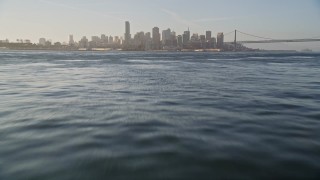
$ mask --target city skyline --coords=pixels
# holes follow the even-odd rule
[[[108,36],[104,34],[100,36],[91,36],[91,41],[84,35],[79,42],[75,41],[73,34],[69,35],[69,43],[54,42],[43,37],[39,39],[38,43],[31,42],[31,40],[25,39],[17,39],[16,42],[10,42],[8,39],[4,40],[0,40],[0,46],[2,49],[39,50],[45,50],[84,51],[107,51],[111,50],[132,51],[188,51],[186,52],[195,51],[210,52],[233,51],[259,51],[259,49],[249,48],[242,44],[237,42],[235,38],[232,43],[225,43],[224,38],[224,32],[219,32],[216,37],[212,36],[212,31],[208,30],[204,34],[192,33],[189,28],[181,34],[179,35],[174,31],[169,28],[162,31],[162,36],[161,36],[159,27],[153,27],[152,32],[144,32],[142,31],[135,33],[132,39],[131,34],[131,26],[129,21],[125,21],[124,37],[116,36]],[[235,30],[235,37],[237,32]],[[232,32],[226,34],[230,35]]]
[[[161,36],[159,27],[153,27],[152,32],[147,32],[141,31],[134,34],[133,39],[131,36],[131,25],[129,21],[125,21],[124,37],[116,36],[110,36],[103,34],[100,36],[91,36],[91,41],[84,35],[79,42],[75,41],[73,34],[69,35],[69,43],[54,42],[43,37],[39,39],[38,43],[34,43],[27,39],[17,39],[16,42],[10,42],[8,39],[4,40],[0,40],[0,48],[27,50],[59,50],[74,51],[78,50],[83,51],[107,51],[111,50],[132,51],[188,51],[186,52],[195,51],[207,52],[236,51],[262,51],[267,49],[261,49],[256,47],[252,48],[247,46],[247,44],[256,44],[265,43],[269,44],[280,43],[320,42],[320,38],[298,39],[285,39],[279,40],[271,39],[250,34],[237,30],[224,34],[224,32],[219,32],[216,37],[212,35],[212,31],[208,30],[204,34],[192,33],[189,28],[181,34],[179,35],[174,31],[169,28],[162,31],[162,36]],[[248,36],[261,39],[261,40],[237,41],[238,33]],[[228,36],[234,34],[234,42],[225,42],[225,36]],[[302,51],[313,51],[310,49],[302,49]]]
[[[115,36],[124,37],[123,22],[130,21],[133,25],[131,27],[131,34],[142,31],[152,33],[152,27],[159,27],[161,35],[163,30],[170,28],[178,34],[182,34],[189,26],[191,32],[193,32],[205,35],[206,31],[210,29],[215,36],[218,32],[227,32],[237,29],[259,35],[268,37],[281,39],[290,38],[308,38],[319,36],[318,29],[320,29],[320,24],[317,20],[320,15],[320,5],[319,1],[313,0],[301,2],[296,0],[286,1],[254,1],[250,0],[225,2],[200,0],[193,6],[181,0],[170,1],[166,0],[161,1],[157,0],[152,1],[140,0],[135,3],[127,0],[117,1],[103,1],[95,0],[90,2],[69,0],[67,1],[53,0],[29,0],[29,2],[13,0],[0,0],[0,21],[2,24],[0,31],[0,39],[4,39],[8,38],[11,41],[22,38],[32,40],[32,42],[38,42],[39,38],[45,37],[54,41],[68,42],[68,35],[73,34],[75,40],[79,40],[84,36],[90,37],[103,34]],[[305,47],[320,51],[319,43],[296,43],[292,44],[282,43],[284,44],[258,45],[259,46],[276,49],[291,49],[300,50]],[[226,41],[232,41],[233,37],[226,37]],[[239,37],[238,39],[244,38],[248,41],[248,37]]]

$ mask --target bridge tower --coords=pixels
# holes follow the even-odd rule
[[[237,30],[235,30],[234,43],[234,51],[237,51]]]

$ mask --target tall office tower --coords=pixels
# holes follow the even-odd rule
[[[183,39],[182,35],[178,35],[177,39],[178,47],[182,48],[183,46]]]
[[[209,42],[210,42],[210,48],[216,48],[216,38],[212,37]]]
[[[119,36],[115,36],[114,39],[114,43],[120,45],[121,44],[121,40],[120,40]]]
[[[189,42],[188,37],[186,33],[185,32],[182,36],[183,40],[183,44],[187,44]]]
[[[74,45],[75,44],[74,40],[73,35],[69,35],[69,45]]]
[[[164,45],[167,43],[165,42],[171,39],[171,31],[169,27],[167,30],[163,30],[162,33],[162,44]]]
[[[221,33],[218,33],[217,36],[217,48],[219,49],[223,49],[224,43],[224,35],[221,31]]]
[[[114,42],[114,40],[112,36],[110,36],[109,39],[109,44],[113,44]]]
[[[159,29],[158,27],[154,27],[152,31],[153,48],[155,50],[160,50],[161,48],[161,42],[160,38],[161,40]]]
[[[183,44],[185,44],[189,43],[190,39],[190,31],[188,27],[188,31],[184,31],[183,38]]]
[[[151,34],[152,33],[149,32],[145,33],[145,50],[151,50],[152,48],[152,41]]]
[[[200,39],[201,43],[205,43],[206,41],[206,36],[204,35],[200,35]]]
[[[173,31],[172,30],[170,39],[171,43],[171,46],[176,47],[178,46],[177,38],[176,33],[177,32]]]
[[[134,45],[137,50],[144,50],[145,48],[145,36],[144,32],[137,32],[134,36],[133,41]]]
[[[131,39],[130,29],[130,25],[129,21],[126,21],[125,24],[125,44],[129,44],[129,43]]]
[[[201,48],[206,49],[207,47],[206,39],[206,35],[200,35],[199,38],[200,38]]]
[[[209,41],[211,40],[212,36],[212,32],[210,31],[206,31],[206,40]]]

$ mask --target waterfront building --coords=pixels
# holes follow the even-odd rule
[[[109,36],[109,44],[113,44],[114,42],[114,40],[112,36]]]
[[[130,29],[130,25],[129,21],[126,21],[125,24],[125,36],[124,34],[125,39],[126,40],[124,40],[126,45],[128,45],[130,42],[131,38]]]
[[[199,40],[199,35],[196,33],[194,33],[191,37],[191,41],[194,42]]]
[[[200,35],[200,40],[202,43],[206,42],[206,36],[204,35]]]
[[[211,49],[216,48],[216,38],[212,37],[210,39],[206,41],[206,47],[207,49]]]
[[[102,34],[101,37],[101,41],[103,44],[107,44],[108,42],[108,37],[104,34]]]
[[[91,39],[91,41],[89,43],[90,48],[97,48],[101,46],[101,41],[100,37],[96,36],[92,36]]]
[[[145,33],[145,50],[147,51],[152,49],[152,41],[151,34],[152,33],[149,32]]]
[[[182,35],[178,35],[177,38],[177,44],[179,48],[182,48],[183,46],[183,39]]]
[[[217,34],[217,48],[219,49],[223,49],[224,45],[224,34],[221,32]]]
[[[212,32],[210,31],[206,31],[206,40],[209,41],[211,40],[212,36]]]
[[[145,50],[145,36],[144,32],[140,32],[136,33],[133,40],[134,44],[134,50]]]
[[[169,27],[167,30],[163,30],[162,33],[162,43],[165,47],[167,40],[168,42],[171,38],[171,31]]]
[[[146,33],[145,34],[145,38],[147,39],[151,39],[151,34],[152,33],[148,32]]]
[[[206,48],[206,35],[200,35],[201,48],[204,49]]]
[[[98,36],[93,36],[92,35],[91,40],[96,43],[100,43],[100,39],[101,40]]]
[[[160,32],[158,27],[154,27],[152,31],[152,37],[153,49],[156,50],[160,50],[161,48],[161,41]]]
[[[188,31],[184,31],[183,38],[183,44],[185,44],[189,43],[190,39],[190,34],[191,36],[189,28]]]
[[[69,35],[69,45],[71,46],[75,44],[75,42],[73,36],[74,35]]]
[[[88,48],[89,44],[88,39],[87,40],[86,36],[83,36],[81,40],[79,42],[79,48]]]
[[[170,37],[171,42],[170,43],[172,44],[169,44],[173,47],[177,47],[178,46],[176,32],[172,31],[171,34],[171,39]]]
[[[115,44],[120,45],[121,44],[121,40],[120,40],[119,36],[115,36],[114,41]]]

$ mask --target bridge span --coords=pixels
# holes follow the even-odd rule
[[[320,41],[320,39],[282,39],[282,40],[280,39],[278,40],[262,40],[258,41],[260,40],[256,41],[238,41],[236,42],[242,44],[255,43],[284,43],[299,42],[316,42]]]
[[[304,42],[320,42],[320,36],[311,38],[295,39],[276,39],[265,37],[255,35],[239,31],[240,30],[234,30],[234,31],[227,33],[226,36],[234,33],[234,42],[225,42],[229,44],[234,44],[234,48],[236,49],[237,48],[237,44],[250,44],[267,43],[287,43]],[[247,40],[237,41],[237,33],[239,33],[248,36],[260,39],[263,39],[261,40]]]

